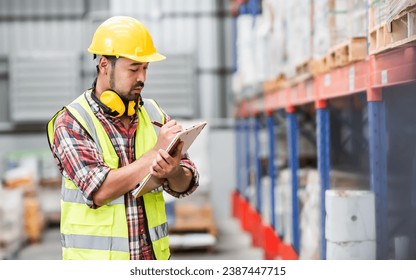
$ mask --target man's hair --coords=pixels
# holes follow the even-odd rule
[[[112,66],[114,69],[117,59],[119,59],[115,56],[112,56],[102,55],[105,57],[109,60],[110,60]],[[99,65],[98,67],[99,61],[101,56],[96,56],[98,55],[94,54],[93,58],[96,62],[97,75],[97,77],[100,72],[99,67]]]
[[[94,54],[93,58],[96,62],[96,67],[97,73],[95,78],[92,84],[92,88],[94,92],[95,90],[96,85],[97,81],[99,72],[100,74],[99,65],[98,67],[99,61],[101,56]],[[112,67],[114,68],[115,65],[118,58],[115,56],[104,56],[109,60],[110,60]]]

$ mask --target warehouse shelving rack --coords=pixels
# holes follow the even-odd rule
[[[330,189],[330,122],[327,101],[337,98],[365,92],[367,96],[370,176],[371,190],[375,193],[376,223],[376,259],[389,259],[388,212],[388,189],[386,127],[386,110],[383,98],[383,90],[389,88],[395,90],[399,85],[416,83],[416,47],[408,46],[393,49],[383,53],[370,55],[365,59],[327,72],[297,83],[287,88],[265,93],[261,95],[241,100],[236,107],[236,120],[237,188],[233,194],[233,215],[241,220],[243,228],[253,234],[253,244],[264,248],[266,258],[298,259],[299,255],[299,225],[298,221],[299,207],[296,196],[298,185],[297,175],[298,165],[297,137],[298,133],[296,110],[298,106],[314,103],[316,115],[317,158],[321,189],[321,258],[326,259],[325,220],[325,190]],[[254,202],[252,198],[246,195],[249,182],[248,177],[251,165],[250,133],[259,133],[259,116],[266,116],[266,126],[269,137],[269,173],[271,184],[271,206],[275,207],[276,176],[273,161],[275,145],[273,140],[275,125],[272,115],[277,110],[286,110],[289,164],[292,176],[292,213],[293,217],[292,244],[284,244],[275,229],[277,222],[274,211],[271,211],[271,225],[264,225],[261,219],[261,199]],[[254,159],[258,158],[258,148],[255,144]],[[260,166],[256,164],[256,176],[260,176]],[[261,189],[260,180],[256,179],[257,190]]]

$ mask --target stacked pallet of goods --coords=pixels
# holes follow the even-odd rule
[[[369,0],[369,34],[370,46],[369,50],[370,54],[375,54],[392,49],[397,47],[415,44],[416,40],[416,0],[403,0],[379,1]]]
[[[38,189],[39,174],[38,172],[39,164],[37,156],[27,156],[14,160],[13,161],[14,154],[9,159],[10,163],[14,162],[15,166],[8,169],[4,175],[4,191],[21,190],[23,195],[21,204],[16,206],[16,210],[22,211],[24,235],[23,236],[31,243],[35,243],[41,241],[43,231],[45,223],[44,217],[39,200]]]
[[[324,73],[334,68],[341,67],[353,62],[365,59],[367,56],[367,40],[366,36],[367,24],[367,13],[366,0],[355,0],[351,1],[343,0],[314,0],[313,23],[313,60],[309,63],[312,74],[316,75]]]

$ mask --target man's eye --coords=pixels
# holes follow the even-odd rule
[[[130,69],[130,71],[135,72],[139,71],[137,70],[139,69]]]

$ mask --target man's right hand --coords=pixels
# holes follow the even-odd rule
[[[154,147],[152,148],[156,151],[160,151],[158,150],[161,149],[165,150],[169,145],[172,140],[178,132],[182,131],[182,126],[177,123],[176,120],[170,120],[160,128],[158,139]]]

